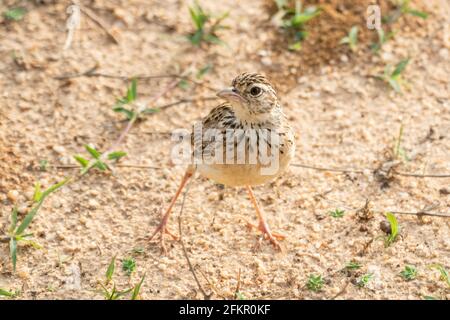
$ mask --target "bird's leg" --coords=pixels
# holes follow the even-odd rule
[[[285,236],[271,231],[264,217],[263,213],[258,204],[256,199],[250,186],[247,186],[248,194],[249,192],[250,199],[256,211],[259,221],[258,227],[248,222],[249,226],[254,227],[258,229],[263,233],[264,237],[268,238],[273,245],[278,249],[281,250],[281,247],[277,240],[281,240],[285,238]]]
[[[178,240],[178,237],[171,232],[167,227],[168,220],[170,216],[173,207],[177,199],[178,198],[190,177],[192,178],[193,172],[188,169],[184,175],[176,193],[169,205],[159,225],[155,230],[151,236],[150,235],[149,241],[153,239],[157,233],[161,233],[161,247],[165,252],[164,238],[164,234],[170,235],[174,240]]]

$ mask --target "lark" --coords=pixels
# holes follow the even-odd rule
[[[282,110],[277,94],[274,88],[265,76],[255,73],[242,73],[233,80],[231,86],[217,93],[225,102],[212,109],[208,115],[199,122],[201,131],[196,130],[194,125],[190,141],[194,151],[189,165],[175,194],[166,211],[159,225],[150,237],[150,241],[159,233],[161,237],[161,246],[165,250],[164,235],[168,233],[174,240],[179,239],[167,227],[172,209],[184,187],[197,170],[203,176],[226,186],[246,188],[257,215],[259,221],[258,225],[249,224],[249,226],[256,228],[274,245],[276,249],[281,250],[279,240],[285,239],[284,235],[271,231],[263,212],[254,195],[252,186],[264,184],[273,180],[285,171],[294,155],[295,149],[295,139],[294,132]]]

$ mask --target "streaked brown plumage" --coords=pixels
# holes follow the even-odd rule
[[[244,163],[215,163],[214,161],[190,164],[178,190],[160,224],[150,238],[151,239],[160,231],[162,240],[164,232],[176,238],[167,228],[167,222],[173,206],[183,187],[196,170],[202,175],[219,183],[230,186],[246,186],[259,219],[258,229],[279,249],[281,248],[277,240],[284,238],[284,236],[271,232],[256,201],[252,191],[251,186],[265,183],[272,180],[286,169],[294,155],[295,149],[294,133],[282,111],[276,92],[265,76],[253,73],[243,73],[235,78],[232,83],[232,87],[221,91],[217,95],[228,101],[212,109],[210,113],[201,122],[203,132],[192,132],[191,143],[199,156],[205,159],[213,159],[217,152],[222,153],[225,158],[227,148],[235,148],[232,154],[234,161],[238,157],[239,151],[235,151],[238,145],[242,146],[245,154]],[[270,174],[262,174],[262,169],[269,167],[258,158],[256,164],[249,161],[250,154],[256,150],[258,156],[262,156],[260,144],[264,144],[267,148],[267,153],[276,154],[278,163],[276,170]],[[227,138],[220,140],[216,136],[212,139],[205,138],[204,132],[213,129]],[[262,134],[267,132],[276,135],[275,137]],[[252,141],[256,143],[256,148]]]

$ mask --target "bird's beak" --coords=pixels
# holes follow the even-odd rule
[[[229,87],[218,92],[217,95],[218,97],[223,98],[227,100],[230,100],[242,102],[246,100],[238,93],[238,91],[233,87]]]

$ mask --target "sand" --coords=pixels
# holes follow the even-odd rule
[[[413,16],[404,16],[392,27],[397,33],[376,56],[368,47],[376,35],[363,27],[365,8],[371,1],[330,1],[324,14],[310,25],[310,35],[299,53],[286,50],[288,39],[270,22],[273,9],[266,1],[202,1],[205,8],[218,14],[229,10],[228,28],[218,33],[227,44],[194,48],[184,36],[192,30],[187,1],[82,1],[110,27],[120,44],[116,44],[97,26],[82,15],[82,30],[76,33],[71,49],[64,51],[67,2],[39,4],[22,1],[28,12],[21,22],[2,21],[0,36],[0,224],[1,237],[7,232],[12,206],[19,205],[21,219],[27,210],[36,180],[46,187],[79,170],[52,167],[75,164],[73,154],[86,154],[83,146],[89,142],[103,152],[116,140],[125,125],[123,116],[111,110],[117,98],[124,96],[128,82],[120,79],[84,76],[63,80],[54,79],[61,75],[85,72],[98,64],[97,72],[123,76],[177,74],[190,67],[197,70],[211,64],[212,69],[188,88],[176,87],[154,103],[152,99],[174,80],[165,78],[138,81],[139,101],[153,108],[186,98],[194,100],[161,110],[137,123],[118,149],[128,152],[122,163],[153,166],[157,169],[115,168],[114,173],[94,171],[48,197],[29,229],[43,249],[20,246],[16,273],[12,272],[7,243],[0,243],[0,288],[21,292],[15,299],[104,299],[99,285],[113,256],[117,256],[114,281],[119,289],[129,288],[145,274],[140,299],[204,299],[194,280],[180,243],[168,239],[168,254],[161,254],[158,243],[144,240],[157,225],[184,172],[184,167],[170,163],[170,131],[189,127],[220,101],[202,100],[229,84],[240,71],[256,71],[266,74],[277,86],[282,104],[297,134],[297,152],[293,163],[335,168],[368,168],[362,173],[321,171],[294,166],[273,182],[254,189],[273,229],[286,235],[283,254],[275,251],[267,241],[260,241],[258,232],[246,229],[246,220],[257,221],[245,190],[218,186],[199,176],[191,183],[182,217],[184,245],[204,290],[215,299],[234,299],[240,272],[240,292],[245,299],[421,299],[427,296],[449,300],[449,288],[429,266],[436,263],[450,269],[450,222],[449,218],[396,214],[401,230],[397,240],[386,248],[380,226],[387,211],[418,212],[432,205],[432,212],[450,213],[450,178],[423,178],[377,174],[371,170],[389,162],[399,130],[403,124],[402,147],[408,157],[399,159],[396,171],[433,174],[450,174],[450,50],[446,1],[412,1],[412,6],[431,13],[427,21]],[[407,57],[412,58],[402,77],[407,81],[402,94],[396,94],[387,84],[375,78],[387,64],[394,64]],[[337,43],[354,23],[361,24],[361,40],[356,53]],[[305,286],[311,274],[322,275],[325,285],[316,293]],[[417,279],[406,282],[399,274],[407,264],[417,267]],[[136,259],[136,269],[130,277],[121,269],[122,260],[129,257]],[[179,200],[170,221],[170,229],[178,233]],[[365,288],[357,287],[356,281],[369,272],[373,276]],[[362,266],[356,271],[342,270],[352,259]],[[334,218],[328,213],[338,208],[345,211],[343,218]],[[49,161],[46,172],[39,169],[40,160]],[[15,1],[5,1],[0,7],[2,12]],[[369,213],[360,211],[369,199]]]

